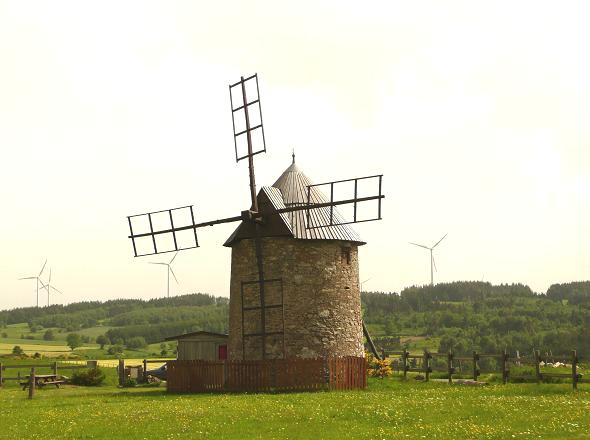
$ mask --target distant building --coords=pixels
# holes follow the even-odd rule
[[[181,335],[169,337],[164,340],[169,341],[178,341],[177,356],[177,360],[223,360],[227,359],[227,351],[228,335],[203,331],[199,331]]]

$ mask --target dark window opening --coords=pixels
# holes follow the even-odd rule
[[[349,248],[343,248],[345,247],[341,248],[342,254],[341,252],[342,261],[343,263],[350,264],[351,262],[351,249]]]

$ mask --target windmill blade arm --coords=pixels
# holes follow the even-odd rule
[[[163,265],[169,266],[168,265],[168,263],[153,262],[149,262],[148,264]]]
[[[50,286],[51,289],[58,293],[63,294],[63,292],[56,288],[52,286]]]
[[[444,235],[432,248],[433,250],[448,234],[448,233]]]
[[[25,278],[20,278],[17,280],[26,280],[33,279],[37,279],[37,277],[23,277]]]
[[[178,250],[174,255],[173,257],[168,264],[172,264],[172,263],[177,256],[178,254]]]
[[[434,268],[434,270],[437,272],[438,271],[437,268],[434,256],[433,255],[432,260]]]
[[[426,246],[411,242],[408,243],[416,246],[421,247],[422,247],[422,248],[430,250],[431,249]]]

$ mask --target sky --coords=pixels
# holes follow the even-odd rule
[[[481,280],[497,283],[524,283],[541,293],[554,283],[590,279],[590,213],[590,59],[587,54],[589,6],[588,2],[496,1],[343,2],[305,1],[200,2],[196,1],[0,1],[0,309],[35,305],[35,281],[17,278],[36,275],[47,258],[44,281],[51,267],[53,285],[64,293],[49,298],[58,303],[119,298],[155,298],[166,294],[166,267],[147,262],[167,262],[172,255],[134,258],[125,216],[193,204],[198,222],[232,216],[249,207],[247,162],[235,162],[228,84],[258,72],[268,153],[255,156],[257,185],[271,185],[290,163],[292,148],[302,171],[316,183],[383,173],[383,220],[354,225],[367,244],[360,249],[360,276],[366,290],[393,291],[430,282],[429,253],[408,243],[431,245],[449,233],[435,251],[437,269],[434,281]],[[237,225],[229,224],[199,230],[200,248],[180,252],[173,266],[180,284],[171,283],[171,295],[200,292],[229,296],[230,250],[221,245]]]

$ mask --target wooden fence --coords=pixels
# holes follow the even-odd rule
[[[552,378],[565,379],[571,379],[573,388],[576,389],[578,383],[590,383],[590,379],[584,378],[578,371],[579,360],[576,351],[572,350],[570,360],[570,373],[558,373],[542,371],[543,359],[539,350],[534,351],[532,357],[511,357],[506,350],[500,354],[489,354],[473,352],[472,356],[468,357],[455,356],[452,351],[445,353],[430,352],[426,350],[420,355],[411,354],[406,350],[399,352],[382,352],[383,358],[392,357],[399,357],[399,361],[392,362],[394,369],[401,372],[406,379],[408,372],[422,373],[426,381],[430,380],[430,375],[434,372],[446,373],[447,381],[452,384],[454,377],[461,373],[457,367],[462,362],[470,364],[470,377],[476,382],[482,373],[481,361],[485,359],[494,359],[499,367],[498,369],[485,371],[487,373],[500,373],[504,384],[511,380],[534,381],[540,384],[543,380]],[[512,374],[511,366],[530,367],[535,371],[531,374]],[[441,366],[441,358],[444,362],[444,367],[432,365],[434,360],[440,360],[436,364]]]
[[[49,369],[53,374],[58,375],[60,371],[66,370],[71,371],[78,369],[96,367],[96,361],[87,361],[86,365],[82,365],[56,362],[46,363],[24,364],[11,364],[7,365],[0,362],[0,388],[5,381],[15,381],[22,382],[26,376],[26,375],[21,374],[21,370],[27,370],[31,368],[36,368],[38,373],[41,368]],[[16,376],[11,377],[6,375],[8,370],[17,370]]]
[[[234,360],[218,361],[186,360],[168,361],[167,366],[167,391],[171,393],[188,392],[198,393],[203,392],[219,392],[223,391],[238,392],[299,391],[310,391],[330,389],[362,389],[366,387],[366,359],[358,357],[344,357],[344,358],[286,359],[259,360],[253,361]]]

